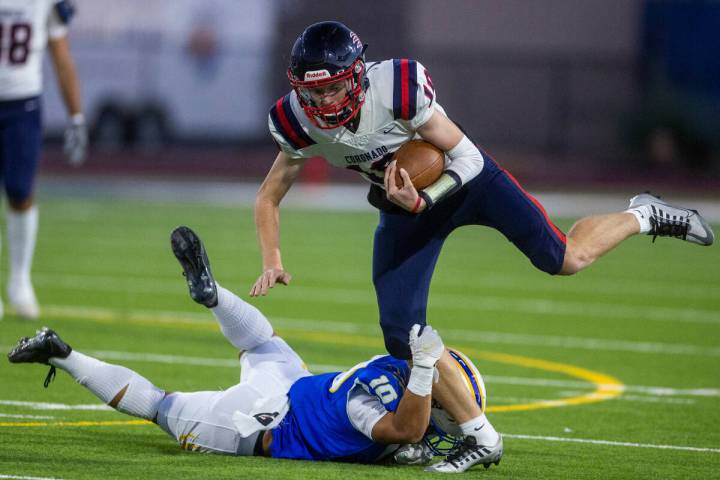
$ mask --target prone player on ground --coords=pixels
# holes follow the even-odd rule
[[[31,281],[31,267],[38,225],[38,211],[33,198],[34,181],[38,166],[42,136],[41,127],[42,60],[46,46],[50,52],[58,83],[70,119],[65,134],[65,153],[70,164],[78,165],[84,161],[87,142],[87,134],[81,107],[79,83],[67,40],[67,25],[75,12],[68,0],[0,0],[0,173],[8,200],[7,223],[7,239],[10,258],[7,288],[8,299],[17,316],[32,320],[39,316],[39,308]]]
[[[409,359],[408,333],[412,325],[425,323],[430,281],[444,241],[458,226],[483,225],[498,229],[539,269],[553,275],[569,275],[579,272],[632,235],[640,233],[678,238],[701,245],[712,245],[715,236],[706,221],[694,210],[673,206],[647,193],[633,197],[627,211],[583,218],[572,227],[567,236],[550,221],[542,205],[524,191],[515,179],[467,137],[437,102],[437,93],[427,70],[416,60],[398,59],[375,62],[365,62],[366,45],[346,26],[338,22],[322,22],[309,26],[294,43],[287,75],[293,90],[274,104],[269,113],[269,129],[280,150],[256,197],[255,216],[264,269],[249,293],[265,296],[276,283],[288,284],[292,277],[282,264],[279,235],[279,205],[308,158],[320,156],[335,166],[355,170],[371,183],[368,200],[380,210],[373,248],[373,276],[386,348],[394,357]],[[463,381],[446,353],[439,360],[440,381],[433,390],[433,395],[460,424],[471,445],[463,468],[455,468],[449,463],[442,468],[460,472],[482,457],[482,446],[474,431],[484,420],[476,404],[463,395]],[[396,167],[390,157],[401,145],[419,137],[446,152],[446,166],[443,175],[429,187],[417,192],[405,170],[400,170],[403,186],[399,188],[395,181]]]
[[[64,370],[103,401],[119,411],[155,422],[188,450],[236,455],[256,455],[309,460],[328,460],[373,463],[393,458],[402,463],[424,463],[431,459],[430,447],[416,446],[426,434],[431,416],[431,392],[436,362],[445,349],[440,336],[430,327],[415,326],[408,335],[413,364],[387,356],[377,356],[344,372],[311,375],[300,358],[273,330],[267,319],[256,309],[214,281],[202,242],[189,228],[180,226],[171,236],[173,250],[184,270],[193,299],[211,309],[227,339],[242,352],[240,383],[226,390],[185,393],[164,391],[136,372],[123,367],[106,363],[73,350],[51,330],[44,328],[35,337],[22,339],[8,356],[11,362],[47,363],[52,366],[45,385],[52,379],[56,367]],[[458,363],[473,380],[473,396],[484,404],[484,387],[477,371],[463,356]],[[499,463],[503,451],[501,438],[488,421],[484,432],[496,446],[484,463]]]

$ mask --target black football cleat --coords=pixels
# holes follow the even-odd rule
[[[68,345],[51,329],[47,327],[43,327],[35,336],[30,338],[26,337],[20,339],[16,345],[8,355],[8,358],[11,363],[37,363],[48,364],[48,360],[53,357],[65,358],[71,353],[72,348]]]
[[[196,302],[210,308],[217,306],[218,302],[216,283],[212,275],[208,258],[202,242],[196,234],[189,228],[185,226],[179,226],[171,233],[171,244],[173,252],[183,269],[183,274],[186,278],[191,298]]]
[[[11,363],[39,363],[47,365],[50,358],[66,358],[72,352],[72,348],[67,344],[51,329],[47,327],[43,327],[33,338],[25,337],[19,340],[15,347],[7,354],[8,358]],[[55,367],[52,365],[44,383],[46,389],[55,376]]]

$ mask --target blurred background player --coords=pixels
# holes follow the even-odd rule
[[[10,259],[6,298],[18,317],[35,320],[39,315],[39,307],[31,280],[31,268],[38,227],[38,209],[33,200],[34,181],[38,167],[42,137],[41,117],[42,69],[44,50],[48,48],[69,118],[65,136],[64,151],[70,164],[79,165],[86,159],[87,133],[81,107],[80,86],[66,36],[68,24],[74,13],[73,7],[68,0],[0,0],[0,171],[8,203],[6,217],[8,250]],[[0,318],[3,306],[0,302]]]
[[[381,211],[373,245],[373,276],[386,348],[391,355],[409,360],[407,334],[413,323],[425,324],[430,281],[444,241],[456,228],[466,225],[485,225],[496,229],[512,242],[538,269],[552,275],[572,275],[584,269],[633,234],[674,237],[701,245],[711,245],[715,237],[707,222],[694,210],[673,206],[648,193],[632,197],[628,211],[582,218],[571,228],[567,236],[551,222],[542,205],[520,186],[513,176],[481,151],[449,117],[437,102],[435,89],[427,70],[416,60],[400,59],[365,63],[365,46],[354,32],[340,22],[327,21],[309,25],[296,41],[292,49],[287,75],[293,90],[275,103],[269,112],[269,129],[280,150],[258,193],[255,210],[257,230],[264,268],[249,294],[264,295],[278,282],[288,284],[291,278],[281,261],[279,234],[279,206],[307,159],[318,156],[335,166],[356,171],[371,183],[368,200]],[[460,424],[469,443],[476,443],[476,448],[466,448],[461,468],[448,456],[447,468],[462,472],[482,450],[482,443],[476,438],[485,421],[477,405],[462,394],[465,385],[447,352],[439,362],[440,380],[432,395]],[[405,184],[399,189],[395,182],[396,168],[391,155],[403,144],[415,138],[423,138],[446,153],[446,169],[437,181],[418,193],[405,170],[399,170]]]
[[[34,337],[21,339],[7,357],[14,363],[44,363],[52,366],[45,385],[51,381],[56,367],[66,371],[104,402],[121,412],[153,421],[188,450],[238,455],[256,455],[309,460],[327,460],[373,463],[393,457],[401,444],[418,444],[425,436],[432,415],[431,393],[437,360],[445,350],[441,337],[430,327],[415,326],[408,335],[413,365],[390,356],[377,356],[346,371],[311,376],[301,358],[279,337],[261,312],[215,282],[203,244],[194,232],[186,227],[177,227],[171,237],[173,251],[183,268],[193,299],[212,310],[225,337],[241,352],[241,383],[223,391],[191,392],[166,392],[135,372],[122,366],[109,364],[75,351],[50,329],[44,328]],[[502,439],[488,422],[484,432],[490,447],[478,462],[488,466],[499,463],[503,453]],[[404,462],[431,460],[422,449],[404,449]],[[472,395],[485,397],[479,372],[467,370],[477,388],[471,391]],[[408,454],[417,454],[418,458],[408,458]]]

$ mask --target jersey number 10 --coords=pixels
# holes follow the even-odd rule
[[[6,62],[12,65],[24,64],[27,60],[29,55],[32,35],[32,28],[30,24],[26,23],[17,23],[9,25],[0,23],[0,63]]]

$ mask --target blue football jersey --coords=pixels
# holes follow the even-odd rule
[[[354,388],[361,388],[381,401],[387,411],[395,411],[403,394],[410,372],[406,362],[389,356],[382,356],[358,365],[346,372],[337,372],[305,377],[294,383],[288,394],[290,401],[290,410],[278,427],[272,430],[273,438],[271,449],[271,457],[313,460],[327,460],[369,463],[376,461],[386,449],[387,445],[374,442],[354,427],[348,415],[347,404],[350,391]]]

